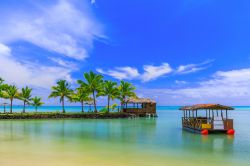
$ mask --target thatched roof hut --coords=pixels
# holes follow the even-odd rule
[[[157,102],[148,98],[129,98],[125,100],[125,103],[140,103],[138,104],[143,103],[152,103],[152,104]]]
[[[218,104],[195,104],[197,105],[185,106],[180,108],[180,110],[234,110],[234,108],[232,107],[222,105]]]
[[[148,98],[129,98],[124,101],[125,105],[125,108],[123,108],[123,112],[137,114],[144,115],[148,114],[156,116],[156,101],[152,100]],[[132,104],[134,106],[128,107],[128,105],[130,105]]]

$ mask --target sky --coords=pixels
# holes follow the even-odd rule
[[[104,79],[116,81],[124,80],[133,83],[136,87],[137,96],[151,98],[157,101],[158,105],[187,105],[197,103],[218,103],[230,105],[250,105],[250,1],[246,0],[233,1],[221,0],[146,0],[47,0],[1,0],[0,5],[0,75],[7,83],[16,85],[20,88],[26,86],[32,87],[34,95],[42,96],[47,105],[58,105],[60,100],[47,98],[51,90],[51,86],[55,85],[57,80],[64,79],[70,82],[72,88],[77,87],[76,80],[83,79],[83,73],[91,70],[104,75]],[[107,100],[104,96],[98,99],[98,105],[105,105]]]

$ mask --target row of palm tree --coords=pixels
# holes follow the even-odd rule
[[[57,85],[52,87],[52,91],[49,97],[50,98],[54,98],[59,97],[60,101],[62,104],[62,112],[65,113],[65,99],[67,99],[72,102],[80,102],[82,107],[82,112],[84,112],[83,106],[85,102],[88,102],[93,101],[94,108],[94,112],[97,112],[97,101],[96,99],[101,96],[107,96],[107,111],[110,112],[110,101],[116,99],[120,100],[122,108],[123,106],[126,98],[129,97],[136,97],[136,95],[134,91],[135,87],[131,84],[127,82],[123,81],[121,81],[119,86],[116,82],[110,81],[106,81],[102,78],[104,77],[91,71],[89,72],[84,73],[84,80],[78,80],[77,82],[79,86],[75,91],[72,90],[69,83],[65,80],[58,80]]]
[[[37,108],[42,105],[43,105],[43,102],[41,102],[41,98],[36,96],[33,99],[31,94],[32,90],[32,89],[27,86],[26,87],[21,89],[21,92],[19,92],[18,88],[14,85],[12,85],[4,84],[4,81],[1,77],[0,79],[0,98],[9,99],[10,101],[10,113],[14,112],[13,111],[13,101],[14,99],[18,99],[23,101],[23,111],[21,112],[25,113],[26,107],[27,104],[32,105],[35,107],[36,112],[37,112]]]
[[[111,100],[115,100],[116,99],[120,100],[122,109],[125,102],[126,98],[131,97],[136,97],[135,91],[135,87],[130,83],[123,81],[121,81],[119,85],[115,82],[108,80],[104,80],[102,75],[95,73],[91,71],[83,74],[84,80],[76,80],[79,86],[75,90],[71,89],[70,84],[65,80],[58,80],[56,86],[52,86],[52,91],[48,98],[55,98],[59,97],[59,99],[62,105],[62,112],[65,113],[65,101],[67,98],[69,102],[81,102],[82,112],[84,112],[84,103],[93,103],[94,107],[94,112],[97,112],[97,98],[101,96],[107,96],[107,112],[110,112],[110,104]],[[23,113],[25,113],[26,105],[31,105],[35,106],[36,113],[38,107],[42,105],[41,98],[37,97],[32,98],[32,89],[28,87],[22,88],[20,92],[16,86],[12,85],[4,84],[4,80],[0,78],[0,98],[9,99],[10,101],[10,113],[12,113],[13,100],[18,99],[23,101]]]

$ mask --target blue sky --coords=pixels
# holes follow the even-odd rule
[[[218,103],[234,105],[250,105],[250,89],[250,4],[248,0],[233,1],[199,0],[150,0],[146,1],[140,0],[42,0],[25,0],[21,2],[17,0],[2,0],[0,4],[0,75],[6,82],[15,84],[21,87],[29,84],[34,90],[34,95],[43,96],[44,101],[48,104],[57,105],[59,101],[52,99],[47,99],[51,86],[59,79],[66,79],[75,87],[75,81],[82,78],[83,72],[92,70],[103,74],[106,79],[111,79],[115,81],[124,80],[134,83],[137,88],[137,92],[140,97],[147,97],[155,99],[161,105],[182,105],[196,103]],[[105,104],[106,98],[99,98],[99,105]]]

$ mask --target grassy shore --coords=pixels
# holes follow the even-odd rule
[[[45,113],[11,113],[13,114],[5,113],[6,114],[0,113],[0,119],[64,119],[69,118],[88,119],[111,119],[124,118],[128,118],[132,116],[129,114],[117,112],[115,113],[63,113],[57,112],[53,113],[49,112],[48,113],[44,112]]]

